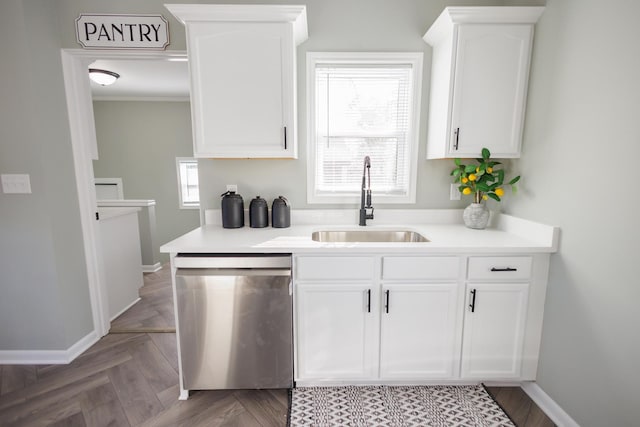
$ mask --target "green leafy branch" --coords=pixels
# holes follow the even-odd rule
[[[479,204],[483,200],[491,198],[499,202],[504,194],[504,185],[510,185],[513,193],[517,193],[517,188],[515,184],[520,180],[520,176],[517,176],[505,184],[505,171],[499,168],[500,162],[491,160],[490,155],[490,151],[486,148],[482,148],[482,158],[475,158],[477,164],[464,165],[459,157],[454,159],[456,167],[452,170],[450,175],[454,177],[454,182],[459,183],[458,190],[465,195],[474,195],[474,202]]]

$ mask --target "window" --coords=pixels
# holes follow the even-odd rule
[[[193,209],[199,208],[199,195],[198,172],[198,164],[196,159],[190,158],[176,158],[178,177],[179,203],[180,208]]]
[[[371,159],[371,185],[374,203],[402,203],[415,202],[415,189],[419,127],[418,123],[422,73],[422,53],[307,53],[308,115],[308,184],[307,199],[309,203],[341,203],[358,201],[361,189],[364,157],[368,155]]]

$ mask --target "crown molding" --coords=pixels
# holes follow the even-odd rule
[[[302,5],[228,5],[206,4],[165,4],[165,8],[171,12],[175,18],[185,26],[192,22],[273,22],[289,23],[293,24],[294,36],[297,46],[308,38],[306,6]]]

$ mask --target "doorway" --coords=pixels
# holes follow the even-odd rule
[[[102,240],[97,213],[97,200],[94,182],[94,168],[93,161],[98,159],[98,144],[96,132],[92,93],[88,76],[88,66],[98,60],[105,61],[125,60],[134,61],[144,61],[150,64],[154,61],[186,60],[186,52],[181,51],[163,52],[139,52],[63,49],[61,54],[70,126],[80,212],[84,243],[90,295],[90,300],[93,317],[94,328],[99,337],[106,335],[110,328],[110,322],[103,256],[101,248]]]

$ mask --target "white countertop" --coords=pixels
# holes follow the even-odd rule
[[[387,253],[391,250],[403,253],[541,253],[557,252],[559,228],[528,221],[508,215],[497,214],[492,217],[492,225],[484,230],[475,230],[467,228],[461,223],[453,223],[449,219],[435,223],[410,223],[416,220],[370,225],[363,227],[350,223],[336,224],[318,223],[294,225],[288,228],[250,228],[247,223],[244,228],[226,229],[217,224],[208,224],[198,228],[162,246],[160,250],[167,253],[307,253],[363,253]],[[362,242],[354,243],[316,242],[311,239],[311,232],[321,230],[367,230],[369,229],[398,229],[415,231],[426,237],[430,242],[416,243],[378,243]]]

